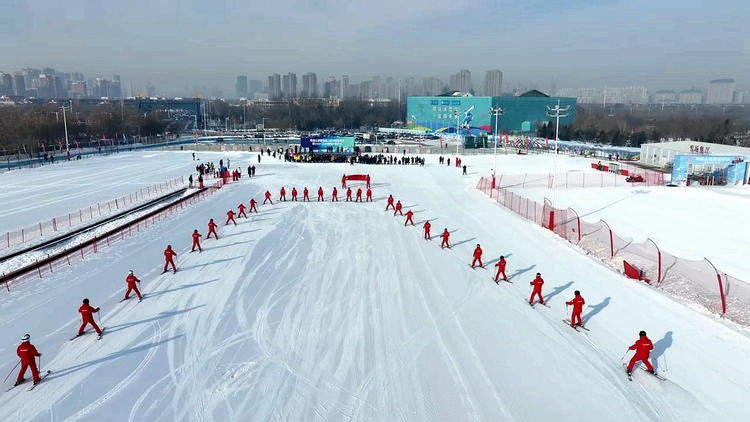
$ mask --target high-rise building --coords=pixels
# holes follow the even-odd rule
[[[27,89],[26,88],[26,83],[25,78],[23,74],[18,73],[13,76],[14,84],[14,95],[25,97]]]
[[[735,81],[732,79],[719,79],[710,81],[706,100],[706,104],[728,104],[732,103],[734,92]]]
[[[310,72],[303,76],[303,88],[302,90],[305,96],[310,97],[317,97],[317,77],[314,72]]]
[[[114,74],[111,82],[110,87],[109,97],[115,98],[119,98],[123,97],[122,92],[121,82],[120,75]]]
[[[235,90],[237,98],[248,98],[248,81],[247,76],[241,75],[236,77],[236,85]]]
[[[702,104],[703,95],[702,91],[694,89],[690,90],[686,90],[680,91],[678,98],[678,102],[681,104]]]
[[[339,97],[343,99],[348,97],[350,96],[349,91],[350,91],[349,84],[349,76],[347,75],[342,75],[341,86],[341,91],[339,95]]]
[[[250,80],[248,83],[248,93],[251,97],[255,98],[255,94],[262,94],[264,91],[264,85],[262,80]]]
[[[6,96],[13,95],[13,79],[11,74],[0,72],[0,95],[4,95]]]
[[[277,74],[274,74],[268,77],[268,95],[270,99],[274,99],[282,97],[281,75]]]
[[[461,69],[457,74],[451,75],[450,80],[449,86],[451,91],[467,92],[467,93],[471,91],[471,72],[465,69]]]
[[[484,96],[500,96],[502,93],[502,79],[503,75],[500,70],[490,70],[486,72],[484,91]]]

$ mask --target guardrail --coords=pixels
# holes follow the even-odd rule
[[[10,291],[12,286],[18,286],[36,279],[43,278],[44,275],[59,271],[77,261],[83,260],[97,253],[102,249],[115,245],[134,235],[146,230],[150,227],[184,209],[211,196],[223,186],[223,182],[219,180],[213,185],[177,200],[171,203],[109,231],[77,245],[69,249],[65,248],[42,259],[6,274],[2,274],[0,281],[5,284],[6,290]]]

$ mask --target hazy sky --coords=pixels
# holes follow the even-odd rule
[[[141,84],[150,81],[164,92],[186,87],[215,86],[232,95],[235,77],[243,73],[251,79],[264,79],[272,73],[316,71],[319,79],[346,74],[355,82],[375,76],[436,76],[447,82],[449,75],[463,68],[471,69],[474,85],[481,90],[486,69],[502,69],[506,83],[533,83],[547,89],[553,76],[558,87],[646,85],[649,89],[680,89],[706,85],[711,78],[734,78],[738,85],[750,85],[750,7],[747,0],[561,0],[557,1],[455,0],[269,0],[0,0],[0,70],[10,72],[29,66],[82,72],[87,76],[122,74],[123,81]]]

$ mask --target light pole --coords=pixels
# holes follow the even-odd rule
[[[498,139],[498,120],[499,116],[503,115],[505,110],[500,107],[490,107],[490,111],[491,115],[495,117],[495,125],[494,148],[494,160],[492,178],[492,189],[496,188],[495,187],[496,162],[497,147]]]
[[[66,145],[66,153],[69,153],[69,140],[67,127],[66,112],[66,108],[67,107],[63,106],[61,108],[63,112],[64,124],[64,129]],[[72,101],[71,104],[72,106]]]
[[[559,124],[560,118],[564,118],[570,115],[571,106],[570,105],[563,109],[560,105],[559,99],[557,105],[554,107],[547,106],[548,112],[545,114],[549,117],[554,117],[556,120],[555,145],[555,149],[554,166],[552,194],[549,229],[552,230],[554,229],[555,192],[556,186],[557,161],[559,138]]]
[[[262,123],[263,135],[263,139],[264,147],[266,147],[266,134],[265,136],[266,131],[265,122],[266,118],[262,118]]]

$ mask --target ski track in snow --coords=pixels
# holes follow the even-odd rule
[[[215,197],[190,208],[105,251],[0,298],[0,309],[8,314],[0,333],[15,336],[33,329],[32,340],[44,355],[43,368],[54,371],[33,393],[17,389],[0,396],[0,420],[113,421],[316,421],[475,421],[556,420],[597,421],[605,418],[634,421],[738,420],[748,389],[743,382],[750,374],[743,363],[750,357],[748,338],[650,288],[624,280],[601,265],[490,202],[453,168],[315,166],[264,163],[264,174],[223,187]],[[384,203],[281,203],[259,207],[260,213],[237,219],[238,226],[222,226],[226,210],[270,190],[276,196],[281,185],[316,191],[321,184],[328,195],[344,170],[373,173],[375,198],[393,195],[415,213],[415,227],[403,227],[404,218],[383,211]],[[669,357],[668,381],[662,382],[639,370],[629,382],[618,360],[642,325],[647,327],[657,345],[663,333],[674,331],[674,341],[657,358]],[[574,288],[581,288],[590,307],[611,298],[586,324],[592,331],[578,334],[562,322],[564,303]],[[92,333],[68,342],[79,321],[75,311],[83,291],[101,311],[105,334],[99,342]],[[189,233],[195,228],[204,233],[208,217],[220,224],[219,239],[202,240],[203,253],[188,253]],[[546,280],[545,297],[552,308],[528,307],[528,282],[538,270]],[[145,300],[120,302],[126,273],[132,267],[141,279]],[[420,224],[427,218],[433,223],[433,234],[450,229],[452,249],[439,249],[439,240],[424,241]],[[178,273],[161,274],[161,252],[168,242],[178,251]],[[514,284],[493,283],[495,257],[505,254]],[[468,267],[476,243],[482,243],[486,269]],[[12,357],[0,362],[0,369],[9,370],[15,363]],[[40,328],[14,326],[35,320]],[[12,345],[6,345],[0,356],[12,356]]]

